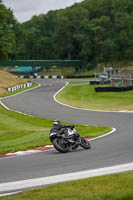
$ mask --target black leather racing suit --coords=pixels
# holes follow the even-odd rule
[[[62,134],[63,132],[64,134],[65,128],[74,128],[74,126],[72,125],[66,125],[58,124],[54,124],[52,128],[50,129],[50,133],[54,133],[53,132]]]
[[[66,137],[68,136],[68,132],[67,128],[71,128],[71,129],[75,127],[72,125],[66,125],[58,124],[54,124],[50,131],[50,133],[58,133],[62,134],[65,133]],[[74,136],[76,136],[77,140],[72,148],[74,149],[78,144],[79,146],[79,139],[78,138],[80,137],[78,133]],[[50,137],[51,143],[52,141]]]

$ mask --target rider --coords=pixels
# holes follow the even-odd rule
[[[72,125],[62,125],[60,121],[58,120],[54,120],[53,123],[53,125],[50,131],[50,133],[54,133],[52,132],[63,134],[61,133],[65,133],[65,128],[69,128],[73,129],[75,127]]]
[[[53,134],[57,133],[62,134],[64,133],[66,138],[69,137],[67,128],[73,129],[75,127],[72,125],[62,125],[60,121],[56,120],[54,120],[53,125],[50,131],[50,135]],[[80,142],[79,138],[80,140],[80,136],[77,132],[75,133],[74,134],[74,138],[76,139],[74,145],[73,144],[72,149],[74,149],[79,146]],[[52,142],[51,136],[50,138],[51,142]]]

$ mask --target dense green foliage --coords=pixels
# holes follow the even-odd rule
[[[0,1],[0,60],[4,60],[13,57],[15,53],[16,38],[18,30],[18,24],[13,15],[13,12],[9,9],[6,8],[3,4],[1,0]]]
[[[132,60],[133,56],[132,52],[133,52],[133,0],[86,0],[81,3],[74,5],[70,8],[58,11],[51,11],[46,15],[34,16],[31,20],[27,22],[22,25],[23,33],[23,39],[17,50],[16,58],[37,59],[81,59],[86,61],[90,61],[94,63],[105,62],[103,63],[111,62],[115,60]]]
[[[16,50],[14,55],[16,59],[79,59],[92,63],[88,65],[89,69],[94,64],[102,62],[103,63],[110,63],[114,61],[131,61],[133,58],[133,0],[84,0],[83,2],[74,4],[72,7],[56,11],[51,11],[47,14],[42,14],[38,16],[33,16],[32,19],[20,25],[17,29],[16,39],[17,41]],[[5,49],[11,49],[11,44],[9,48]],[[6,12],[12,12],[7,10]]]

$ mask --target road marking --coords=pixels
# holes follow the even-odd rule
[[[20,181],[11,182],[5,183],[1,183],[0,186],[0,192],[4,192],[21,189],[32,187],[48,185],[49,184],[59,183],[62,182],[75,180],[92,177],[97,176],[105,175],[110,174],[119,173],[127,171],[133,171],[133,163],[129,163],[129,164],[113,166],[113,167],[100,168],[98,169],[88,170],[80,172],[69,173],[69,174],[58,175],[47,177],[32,179]],[[93,111],[100,112],[124,112],[122,111],[103,111],[84,109],[75,107],[60,103],[60,102],[56,100],[56,95],[62,90],[63,90],[66,85],[57,92],[55,94],[53,97],[56,102],[62,105],[73,108],[83,110]],[[6,109],[10,109],[4,105],[1,101],[1,100],[5,98],[1,98],[0,101],[0,102]],[[14,96],[20,94],[19,92],[18,94],[12,95]],[[12,193],[7,193],[10,194],[14,194]],[[10,97],[5,97],[7,98],[11,97],[9,96]],[[25,92],[29,90],[24,91]],[[39,85],[38,87],[40,87]],[[35,89],[34,87],[33,89]],[[24,114],[23,112],[22,114]]]
[[[38,86],[28,89],[25,90],[17,93],[15,94],[13,94],[9,96],[7,96],[0,98],[0,100],[8,98],[19,95],[20,94],[25,93],[25,92],[33,90],[38,88],[41,87],[41,84],[38,84]]]
[[[0,103],[5,109],[17,112],[18,113],[20,113],[26,115],[31,116],[33,115],[29,115],[25,113],[13,110],[14,109],[11,109],[5,105],[2,101],[4,99],[10,98],[11,97],[16,96],[20,94],[24,93],[28,91],[30,91],[37,88],[41,87],[41,84],[39,84],[39,85],[33,88],[28,89],[21,92],[19,92],[15,94],[8,96],[0,98]]]
[[[116,131],[116,128],[112,128],[112,131],[109,132],[103,135],[93,138],[92,138],[88,141],[91,141],[99,139],[109,135]]]
[[[43,147],[38,147],[33,149],[29,149],[25,151],[20,151],[12,153],[8,153],[4,155],[0,155],[0,159],[10,158],[16,156],[22,156],[26,155],[33,154],[46,151],[53,150],[54,149],[53,145],[47,145]]]
[[[106,175],[111,174],[120,173],[122,172],[133,171],[133,163],[128,163],[130,164],[125,164],[114,166],[102,168],[95,169],[83,171],[70,173],[66,174],[57,175],[53,176],[38,178],[31,179],[25,180],[17,181],[5,183],[1,183],[0,186],[0,192],[6,192],[10,191],[26,189],[27,188],[31,188],[39,186],[43,186],[51,184],[59,183],[68,181],[72,181],[81,179],[93,177]]]
[[[0,155],[0,159],[12,157],[17,156],[22,156],[31,154],[36,153],[42,152],[44,151],[48,151],[54,149],[53,145],[46,145],[46,146],[34,148],[35,149],[29,149],[25,151],[20,151],[12,153],[8,153],[4,155]],[[91,141],[96,140],[111,134],[116,131],[116,128],[112,128],[112,131],[109,132],[101,136],[100,136],[93,138],[85,138],[89,141]]]
[[[23,192],[21,191],[16,191],[18,192],[14,192],[8,193],[0,194],[0,197],[10,195],[16,194],[20,192]]]
[[[106,112],[107,113],[108,112],[113,113],[111,112],[115,113],[113,112],[118,113],[133,113],[133,111],[124,110],[118,111],[103,110],[96,110],[84,108],[81,108],[73,106],[63,103],[62,103],[56,99],[56,95],[62,91],[69,83],[70,82],[66,82],[65,86],[64,86],[53,95],[53,98],[55,102],[61,105],[71,108],[75,109],[88,111],[97,112]]]

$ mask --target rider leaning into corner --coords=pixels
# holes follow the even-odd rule
[[[57,150],[62,153],[65,153],[71,150],[75,150],[76,149],[80,146],[84,148],[85,149],[90,149],[91,147],[89,141],[88,141],[84,138],[80,137],[80,136],[77,132],[73,125],[62,125],[59,120],[54,120],[52,128],[50,130],[50,137],[49,137],[55,148]]]
[[[62,125],[60,121],[56,120],[54,120],[53,123],[53,125],[50,131],[50,133],[54,133],[52,132],[63,134],[63,133],[67,134],[67,132],[65,132],[65,128],[69,128],[72,129],[75,127],[72,125]]]

